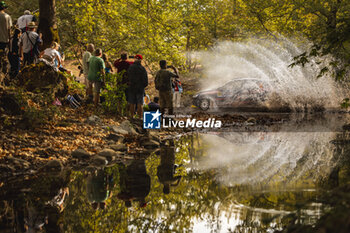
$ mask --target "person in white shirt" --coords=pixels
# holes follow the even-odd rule
[[[22,16],[18,18],[17,23],[17,27],[22,30],[22,32],[28,31],[27,30],[27,28],[30,22],[36,22],[36,19],[34,15],[33,16],[29,10],[25,10],[23,15]]]
[[[59,44],[55,42],[53,42],[50,48],[46,48],[45,50],[40,53],[40,57],[41,57],[47,61],[52,66],[56,69],[58,70],[59,66],[60,67],[62,62],[61,57],[58,51],[59,47]]]
[[[34,22],[30,22],[28,26],[28,30],[22,34],[21,38],[20,39],[20,47],[21,51],[20,53],[23,60],[24,65],[29,65],[34,63],[38,57],[39,56],[39,52],[38,47],[41,42],[42,44],[41,36],[38,35],[35,31],[37,26],[36,26]]]

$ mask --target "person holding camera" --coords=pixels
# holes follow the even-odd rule
[[[155,86],[158,91],[159,91],[160,107],[161,113],[165,114],[165,109],[168,109],[168,114],[171,115],[173,114],[173,103],[172,86],[173,78],[179,78],[179,76],[177,70],[174,66],[167,66],[167,64],[166,60],[161,60],[159,63],[161,69],[156,73],[155,82]],[[174,73],[166,69],[171,67],[174,71]]]

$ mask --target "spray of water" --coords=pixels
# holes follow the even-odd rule
[[[323,108],[327,109],[334,108],[338,108],[343,97],[339,88],[335,82],[331,77],[326,77],[316,78],[320,70],[323,66],[312,60],[305,67],[297,66],[292,68],[288,67],[292,62],[293,57],[302,53],[305,48],[299,49],[295,44],[285,39],[278,42],[262,40],[251,40],[247,42],[219,42],[211,51],[201,52],[195,55],[203,66],[205,77],[202,83],[202,90],[209,89],[221,86],[231,80],[245,78],[252,78],[262,80],[271,85],[271,94],[268,103],[268,107],[280,107],[287,106],[294,110],[298,110]]]

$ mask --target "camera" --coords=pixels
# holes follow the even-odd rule
[[[169,66],[169,65],[165,68],[172,68],[174,66]]]
[[[128,57],[130,58],[134,58],[136,57],[132,55],[130,56]]]

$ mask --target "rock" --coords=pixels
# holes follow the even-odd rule
[[[151,140],[147,141],[143,141],[141,144],[142,146],[148,149],[154,148],[158,148],[160,145],[160,143],[154,140]]]
[[[115,151],[111,149],[105,149],[101,151],[97,154],[100,156],[105,158],[109,161],[112,161],[116,159],[116,157],[119,157],[119,154]]]
[[[110,127],[112,131],[118,134],[124,134],[122,135],[128,134],[128,131],[125,130],[120,127],[116,126],[112,126]]]
[[[74,150],[71,154],[71,155],[73,158],[82,159],[89,159],[91,156],[91,154],[87,152],[83,149],[79,149],[81,148]]]
[[[8,160],[13,164],[16,169],[28,169],[31,165],[31,163],[25,160],[17,158],[10,156],[12,157],[8,157]]]
[[[120,143],[123,142],[124,138],[124,137],[123,135],[111,133],[112,134],[109,134],[106,138],[106,140],[109,140]]]
[[[247,123],[251,123],[255,124],[256,123],[256,119],[253,117],[249,117],[246,121]]]
[[[120,128],[128,132],[128,134],[135,135],[137,135],[137,133],[132,124],[127,120],[126,120],[122,122],[119,127]]]
[[[15,168],[9,165],[4,164],[0,164],[0,173],[11,173],[15,171]]]
[[[101,120],[98,116],[94,115],[92,115],[88,117],[85,121],[85,123],[93,125],[100,122]]]
[[[91,161],[93,165],[98,166],[104,166],[108,164],[108,161],[106,160],[107,159],[101,156],[95,155],[96,156],[92,157]]]
[[[50,161],[41,168],[40,170],[48,172],[49,171],[53,171],[57,172],[62,171],[63,167],[62,163],[58,160],[52,160]]]
[[[113,145],[112,145],[109,147],[115,151],[127,151],[127,146],[124,144],[115,144]]]
[[[19,86],[23,87],[25,89],[30,92],[37,91],[41,93],[45,92],[50,94],[54,97],[65,97],[68,92],[68,88],[67,79],[65,75],[60,72],[56,72],[51,66],[41,62],[37,64],[24,67],[21,71],[17,77]]]

